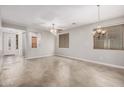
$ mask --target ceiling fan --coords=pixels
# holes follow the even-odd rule
[[[60,33],[65,29],[60,28],[56,28],[54,23],[53,25],[52,23],[52,26],[50,30],[50,32],[56,35],[56,34]]]

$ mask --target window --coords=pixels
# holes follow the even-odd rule
[[[33,35],[32,40],[32,48],[37,48],[37,37],[34,37]]]
[[[103,49],[118,50],[124,50],[124,24],[119,24],[121,25],[116,25],[105,27],[102,28],[106,31],[106,34],[102,35],[99,37],[97,36],[100,34],[95,34],[94,37],[94,48],[97,49]]]
[[[69,33],[65,33],[67,34],[60,34],[59,37],[59,48],[69,48]]]
[[[16,34],[16,49],[18,49],[18,34]]]

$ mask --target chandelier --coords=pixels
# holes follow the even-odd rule
[[[99,38],[105,35],[106,33],[106,32],[102,27],[100,24],[100,5],[97,5],[98,11],[98,19],[97,26],[94,30],[93,32],[94,36],[97,36]]]
[[[52,24],[52,26],[50,30],[51,33],[55,35],[57,34],[57,29],[55,29],[55,24]]]

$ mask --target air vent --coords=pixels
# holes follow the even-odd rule
[[[72,25],[76,25],[76,22],[73,22]]]

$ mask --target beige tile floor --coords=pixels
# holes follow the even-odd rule
[[[93,87],[100,86],[100,87],[104,86],[106,87],[111,86],[115,86],[119,87],[120,86],[124,86],[124,70],[110,67],[107,67],[102,65],[98,65],[86,62],[75,60],[70,59],[62,57],[55,56],[40,58],[27,60],[21,57],[7,56],[6,57],[2,57],[1,56],[0,61],[4,63],[2,63],[0,74],[0,86],[7,86],[12,87],[16,86],[27,87],[48,87],[46,86],[53,87],[62,87],[60,86],[69,87],[67,86],[74,87]]]

